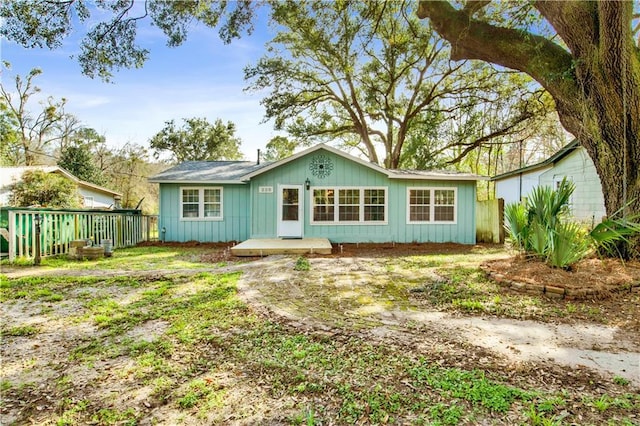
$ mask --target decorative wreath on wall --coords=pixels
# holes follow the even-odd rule
[[[333,169],[333,165],[332,161],[328,156],[320,154],[312,158],[309,168],[313,176],[322,179],[329,176]]]

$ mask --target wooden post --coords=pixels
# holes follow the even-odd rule
[[[16,215],[14,211],[9,211],[8,214],[9,241],[8,248],[9,246],[9,262],[14,262],[16,255],[16,226],[15,217]]]
[[[35,248],[34,265],[40,265],[41,261],[41,255],[40,251],[41,247],[40,236],[40,223],[41,217],[39,213],[36,213],[34,218],[35,228]]]

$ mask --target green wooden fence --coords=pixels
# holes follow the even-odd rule
[[[35,258],[36,242],[35,222],[37,214],[40,221],[40,257],[64,254],[68,252],[71,241],[80,239],[89,240],[94,244],[101,244],[102,240],[111,240],[114,249],[132,246],[157,236],[157,217],[142,215],[140,210],[67,210],[23,208],[0,208],[0,228],[2,248],[2,253],[8,253],[9,261],[13,261],[18,257]]]

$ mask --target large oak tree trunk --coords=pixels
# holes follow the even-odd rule
[[[417,15],[422,18],[429,17],[435,30],[452,44],[452,60],[477,59],[490,62],[527,73],[548,90],[553,97],[563,126],[577,137],[593,161],[602,183],[607,215],[612,216],[629,204],[623,213],[640,214],[640,49],[636,46],[631,32],[632,2],[628,1],[537,1],[534,6],[554,28],[566,45],[567,49],[545,38],[514,29],[498,27],[472,18],[474,12],[488,2],[478,2],[461,10],[456,10],[447,2],[422,0]]]

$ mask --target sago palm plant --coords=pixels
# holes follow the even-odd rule
[[[618,244],[633,235],[640,233],[640,224],[635,221],[640,217],[620,219],[607,219],[588,232],[579,224],[570,220],[569,202],[576,186],[565,178],[554,191],[551,187],[538,187],[533,190],[529,198],[522,203],[510,203],[505,208],[505,227],[515,248],[529,254],[542,258],[553,267],[568,268],[594,250],[615,256]]]

